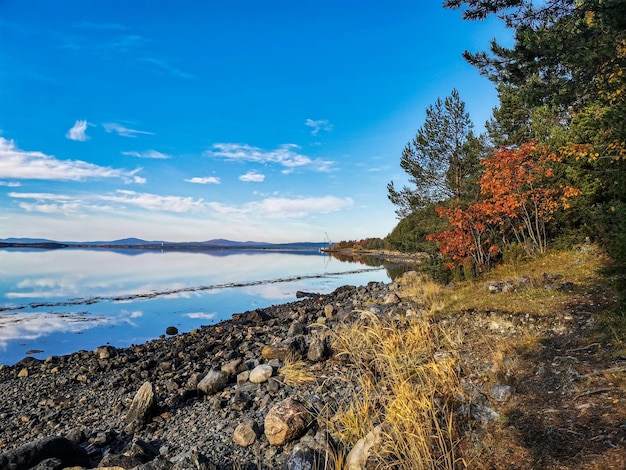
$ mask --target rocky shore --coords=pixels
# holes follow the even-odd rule
[[[302,293],[299,301],[233,315],[233,320],[122,349],[104,345],[94,351],[80,351],[70,355],[39,360],[29,356],[13,366],[0,366],[0,450],[0,468],[29,468],[43,458],[38,468],[52,468],[59,463],[87,468],[187,469],[314,468],[314,461],[330,460],[334,443],[317,417],[349,398],[347,388],[335,385],[349,375],[348,366],[333,360],[327,336],[335,325],[358,317],[357,310],[367,308],[380,315],[409,308],[393,295],[395,284],[371,283],[363,287],[345,286],[328,295]],[[289,385],[280,373],[285,361],[303,358],[317,379],[303,385]],[[50,447],[64,450],[48,460]]]
[[[28,357],[13,366],[0,366],[0,469],[58,468],[128,470],[288,469],[293,470],[367,470],[370,446],[380,432],[379,426],[349,449],[335,439],[329,425],[336,413],[364,393],[354,379],[355,366],[333,350],[333,334],[345,325],[365,325],[368,318],[378,318],[399,325],[420,315],[420,300],[410,296],[400,280],[393,283],[370,283],[363,287],[344,286],[327,295],[301,293],[299,301],[235,314],[231,320],[183,333],[171,329],[159,339],[122,349],[104,345],[96,349],[43,360]],[[454,350],[436,350],[432,355],[433,364],[455,357],[459,390],[452,406],[458,428],[458,468],[618,469],[626,465],[626,359],[620,351],[620,343],[602,341],[595,326],[596,316],[612,304],[612,293],[599,283],[544,273],[536,277],[520,277],[511,281],[489,281],[475,286],[472,295],[501,297],[502,310],[468,310],[439,313],[427,320],[456,336]],[[524,297],[528,289],[535,289],[535,296],[562,296],[563,309],[551,314],[506,312],[506,296]],[[301,380],[286,372],[295,362],[304,368]],[[585,259],[579,258],[575,266],[584,266]],[[400,468],[419,468],[408,463]]]

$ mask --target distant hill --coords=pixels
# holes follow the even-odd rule
[[[0,239],[0,244],[5,247],[18,246],[22,247],[30,245],[33,247],[46,248],[54,245],[55,247],[110,248],[155,249],[159,248],[188,250],[217,249],[263,249],[286,250],[316,250],[327,247],[327,243],[321,242],[271,243],[267,242],[247,241],[242,242],[223,239],[215,239],[198,242],[170,242],[158,240],[149,241],[133,237],[110,241],[57,241],[46,239],[24,238],[14,238]]]
[[[8,238],[6,239],[0,239],[0,242],[7,243],[31,244],[52,243],[59,243],[55,241],[54,240],[33,238]]]

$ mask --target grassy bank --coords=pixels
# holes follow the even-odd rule
[[[352,400],[328,415],[328,424],[335,437],[349,449],[367,435],[377,438],[370,458],[378,468],[410,469],[503,468],[605,469],[623,468],[626,461],[625,439],[626,405],[626,331],[619,316],[612,310],[615,298],[608,281],[599,274],[609,260],[596,247],[586,246],[574,251],[548,253],[544,256],[499,267],[478,280],[463,282],[444,288],[415,274],[400,278],[398,297],[413,304],[409,315],[382,318],[367,311],[360,311],[361,319],[332,333],[336,358],[351,364],[352,376],[346,378],[345,386],[353,388]],[[488,286],[509,286],[491,295]],[[494,418],[482,420],[476,410],[489,414]],[[506,397],[494,396],[494,390],[507,391]],[[337,458],[334,467],[341,468],[344,455]]]

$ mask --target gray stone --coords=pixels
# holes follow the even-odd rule
[[[240,357],[231,361],[225,364],[221,367],[221,371],[231,376],[235,376],[243,371],[247,370],[247,366]]]
[[[504,401],[510,398],[514,392],[514,388],[510,386],[506,385],[495,385],[491,391],[491,396],[495,399],[500,401]]]
[[[288,331],[288,336],[292,337],[304,334],[305,329],[305,325],[302,323],[297,321],[293,321]]]
[[[257,384],[266,382],[273,374],[273,368],[268,364],[261,364],[253,369],[250,373],[249,380],[251,382]]]
[[[317,450],[310,447],[308,443],[298,442],[293,448],[284,467],[285,470],[328,470],[334,468],[331,462],[326,460],[323,454]]]
[[[125,418],[127,425],[126,430],[130,435],[142,427],[151,415],[156,405],[156,402],[153,385],[149,382],[145,382],[139,389],[135,395],[131,404],[131,406]]]
[[[311,361],[316,362],[323,360],[327,354],[327,348],[326,341],[322,338],[314,336],[311,341],[307,354],[307,358]]]
[[[223,390],[226,386],[229,379],[229,375],[221,371],[211,369],[207,375],[198,383],[197,388],[200,391],[204,394],[207,395],[213,394]]]

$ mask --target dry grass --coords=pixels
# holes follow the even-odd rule
[[[508,313],[527,313],[533,315],[550,315],[562,309],[565,302],[571,300],[571,293],[552,289],[545,289],[541,280],[544,273],[562,276],[583,294],[586,285],[590,279],[597,279],[597,271],[607,264],[607,260],[603,253],[592,247],[583,252],[565,251],[551,252],[539,257],[501,266],[486,274],[478,280],[457,283],[454,288],[444,290],[441,300],[447,312],[475,310],[485,311],[506,309]],[[509,292],[504,292],[495,296],[489,294],[486,288],[487,283],[496,281],[517,281],[524,277],[530,281],[522,288]]]
[[[426,278],[422,275],[415,272],[409,272],[397,280],[400,290],[400,297],[413,301],[422,311],[421,314],[434,314],[443,310],[444,304],[442,296],[443,288],[440,284]]]
[[[293,386],[299,386],[316,380],[316,377],[310,369],[310,365],[300,358],[292,357],[287,357],[284,364],[280,369],[280,373],[283,377],[283,381],[286,385]]]
[[[339,357],[344,357],[356,366],[356,385],[352,402],[331,419],[330,428],[342,442],[352,445],[376,426],[382,424],[382,443],[376,451],[383,468],[439,469],[456,468],[459,463],[455,448],[458,437],[453,418],[453,405],[460,392],[457,371],[456,345],[451,336],[436,325],[431,324],[424,316],[401,320],[391,318],[381,319],[368,312],[361,312],[362,320],[340,330],[334,339],[333,348]]]
[[[553,314],[567,312],[577,304],[594,305],[600,280],[597,273],[608,262],[599,250],[587,246],[583,252],[552,252],[541,257],[498,268],[478,280],[458,283],[452,288],[444,288],[413,272],[398,280],[400,299],[413,302],[413,315],[406,317],[379,317],[368,311],[360,311],[360,320],[332,331],[332,346],[337,356],[349,363],[354,375],[346,378],[346,386],[352,386],[351,400],[328,415],[327,426],[334,435],[348,450],[377,426],[382,428],[382,443],[375,448],[376,468],[410,469],[507,468],[512,461],[521,463],[510,468],[530,468],[542,459],[534,451],[550,452],[537,443],[537,449],[529,448],[526,424],[508,425],[506,414],[478,439],[474,439],[465,417],[454,415],[462,402],[468,402],[460,384],[461,367],[464,375],[472,374],[474,385],[484,391],[497,384],[516,385],[516,381],[533,382],[525,386],[540,399],[550,400],[550,410],[559,403],[555,395],[542,396],[541,376],[535,376],[536,360],[546,355],[546,329],[533,327],[513,327],[511,320],[520,314],[541,318],[549,325]],[[486,283],[498,281],[517,280],[522,277],[527,278],[522,288],[493,295],[487,292]],[[564,276],[558,281],[572,283],[573,287],[562,290],[544,287],[543,273]],[[626,383],[623,371],[606,371],[610,376],[593,376],[617,387]],[[535,417],[533,403],[526,408],[514,399],[516,416]],[[557,430],[571,425],[557,422]],[[528,426],[537,424],[537,420],[529,419]],[[503,411],[513,405],[502,403]],[[555,421],[560,415],[546,417]],[[569,369],[563,368],[564,378]]]

